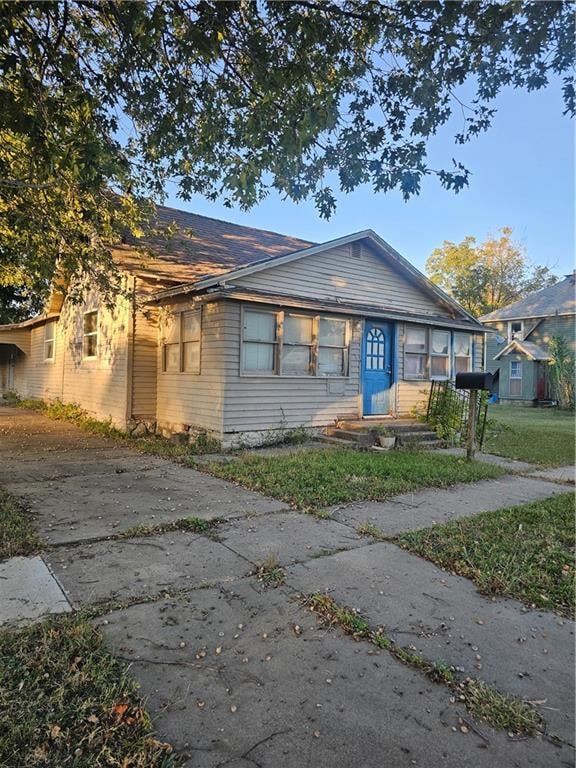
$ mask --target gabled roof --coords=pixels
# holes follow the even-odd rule
[[[114,260],[120,268],[143,277],[159,279],[168,283],[187,283],[205,277],[221,274],[303,249],[313,245],[310,241],[269,231],[235,224],[159,205],[154,226],[158,229],[167,229],[173,222],[180,229],[173,237],[149,236],[137,240],[128,238],[125,244],[113,249]],[[154,256],[142,256],[133,250],[136,245],[154,251]]]
[[[489,322],[501,320],[515,320],[570,314],[576,314],[575,288],[574,273],[556,284],[535,292],[520,300],[500,309],[494,311],[479,318],[481,322]]]
[[[425,293],[450,310],[456,316],[464,317],[475,326],[481,326],[478,321],[451,297],[434,284],[376,233],[372,230],[366,230],[320,244],[316,244],[291,252],[257,260],[235,269],[195,280],[187,284],[179,285],[161,290],[154,295],[153,300],[161,300],[182,294],[203,291],[217,286],[232,284],[234,280],[256,273],[273,266],[278,266],[311,256],[330,249],[336,248],[362,240],[367,240],[378,256],[394,266]]]
[[[533,342],[514,339],[509,343],[492,359],[497,360],[513,351],[517,351],[525,355],[530,359],[536,361],[545,361],[550,359],[550,355],[541,347]]]

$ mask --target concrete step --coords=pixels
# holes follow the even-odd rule
[[[403,432],[397,435],[397,441],[403,444],[413,443],[438,439],[435,432],[431,430],[421,430],[423,431],[411,432]]]

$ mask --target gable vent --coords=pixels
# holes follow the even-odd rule
[[[351,245],[351,257],[354,258],[361,258],[361,244],[358,242],[353,242]]]

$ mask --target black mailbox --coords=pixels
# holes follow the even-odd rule
[[[486,390],[491,391],[493,386],[493,374],[489,372],[468,372],[464,373],[456,373],[455,386],[458,389],[481,390]]]

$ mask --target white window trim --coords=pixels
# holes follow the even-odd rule
[[[435,326],[425,326],[427,347],[425,352],[414,352],[406,350],[406,342],[409,328],[422,329],[422,326],[412,323],[406,323],[404,329],[403,352],[403,371],[402,380],[409,381],[450,381],[454,379],[456,374],[454,337],[457,332],[468,335],[470,340],[469,355],[457,355],[461,358],[466,357],[469,361],[469,371],[474,371],[474,333],[466,331],[461,331]],[[425,376],[420,376],[406,373],[406,358],[411,355],[424,355],[426,359],[425,370]],[[449,334],[449,345],[448,356],[432,352],[432,335],[434,331],[445,332]],[[431,361],[434,356],[448,358],[448,376],[432,375]]]
[[[203,317],[202,306],[184,308],[174,313],[178,331],[178,341],[167,343],[162,337],[161,352],[161,373],[170,375],[185,374],[192,376],[196,376],[201,375],[202,369],[202,357]],[[183,339],[183,326],[184,314],[190,312],[197,312],[199,316],[199,336],[198,340],[199,346],[199,363],[197,371],[189,371],[184,369],[184,345],[197,340],[192,340],[185,342]],[[178,345],[179,349],[179,366],[177,370],[169,370],[166,366],[166,358],[167,346]]]
[[[513,380],[522,380],[523,376],[523,366],[521,360],[510,360],[510,369],[509,378]],[[512,371],[513,365],[519,365],[519,375],[512,375]]]
[[[404,327],[403,350],[403,380],[412,381],[426,381],[430,380],[430,345],[431,341],[430,334],[430,328],[415,324],[406,323]],[[417,352],[415,351],[409,351],[406,349],[407,343],[408,331],[412,328],[425,331],[426,345],[426,350]],[[406,373],[406,358],[411,355],[425,357],[424,376]]]
[[[509,320],[507,327],[507,335],[508,343],[515,339],[519,341],[525,340],[524,339],[525,324],[523,320]],[[521,329],[519,335],[513,336],[512,329],[512,324],[520,323]]]
[[[43,347],[44,355],[43,359],[45,363],[54,363],[55,359],[56,343],[56,321],[50,321],[45,324],[44,329],[44,342]],[[46,339],[46,330],[49,326],[53,328],[53,335],[51,339]],[[51,343],[52,345],[52,356],[47,356],[46,352],[47,346]]]
[[[434,328],[429,328],[429,372],[431,381],[448,381],[452,378],[453,372],[453,367],[452,360],[454,344],[453,343],[453,333],[450,329]],[[448,335],[448,349],[446,354],[440,353],[435,353],[433,350],[433,336],[434,332],[440,332]],[[432,374],[432,358],[437,357],[445,359],[447,362],[447,375]]]
[[[240,327],[240,361],[239,374],[241,378],[265,378],[330,381],[350,378],[350,368],[349,364],[351,337],[351,324],[349,318],[325,313],[308,313],[297,309],[284,311],[242,304],[241,308]],[[259,372],[245,369],[244,350],[244,315],[245,311],[274,315],[276,319],[276,342],[266,342],[275,344],[274,371],[267,371]],[[308,374],[282,374],[282,357],[284,329],[284,322],[286,315],[292,315],[312,318],[313,322],[311,353],[311,364],[312,372]],[[343,361],[344,365],[344,373],[336,375],[322,374],[318,372],[318,359],[320,346],[325,347],[332,345],[319,345],[319,332],[320,318],[340,320],[345,323],[345,344]],[[298,346],[310,346],[308,345],[294,345]]]
[[[99,310],[93,310],[84,311],[82,321],[82,360],[94,360],[98,358],[99,346]],[[96,314],[96,330],[88,333],[84,333],[84,325],[86,316],[90,314]],[[86,338],[96,336],[96,353],[93,355],[89,355],[85,354],[86,342]]]

